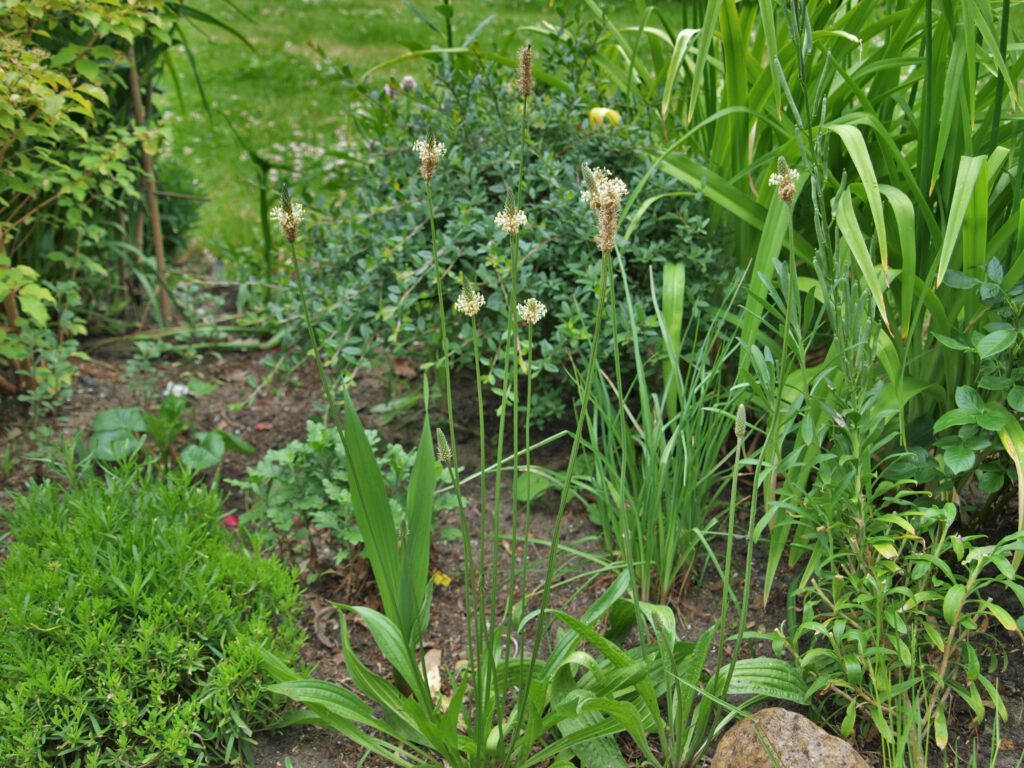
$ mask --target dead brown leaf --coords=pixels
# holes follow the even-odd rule
[[[417,368],[411,359],[405,358],[391,357],[392,372],[397,376],[409,380],[416,380],[419,375]]]

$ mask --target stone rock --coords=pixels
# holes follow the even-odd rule
[[[868,763],[846,742],[829,734],[802,715],[780,708],[767,708],[756,713],[753,718],[741,721],[726,732],[721,739],[711,762],[711,768],[776,768],[759,736],[774,750],[780,768],[868,768]]]

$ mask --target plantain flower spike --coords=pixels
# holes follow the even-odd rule
[[[527,218],[524,212],[516,207],[515,203],[511,195],[509,195],[503,208],[496,216],[494,220],[495,225],[508,234],[514,236],[518,234],[521,229],[527,225]]]
[[[584,188],[580,198],[597,214],[598,234],[595,241],[603,255],[613,251],[622,199],[628,194],[628,188],[622,180],[613,176],[607,169],[599,167],[592,168],[584,163],[582,170]]]
[[[529,96],[533,89],[532,52],[532,46],[528,44],[519,50],[518,57],[518,73],[519,71],[518,84],[519,92],[524,98]]]
[[[451,467],[453,462],[453,453],[449,443],[442,430],[438,428],[436,431],[436,440],[437,444],[436,451],[437,460],[444,466]]]
[[[301,203],[296,202],[291,199],[287,189],[281,191],[279,203],[273,207],[269,213],[270,219],[278,223],[285,238],[290,243],[294,243],[297,237],[300,226],[305,217],[305,210]]]
[[[778,196],[781,202],[787,205],[792,205],[797,194],[797,190],[795,184],[799,177],[799,171],[789,167],[785,157],[779,156],[777,166],[777,171],[771,174],[769,180],[769,185],[778,188]]]
[[[522,321],[526,324],[532,326],[537,324],[547,313],[547,309],[545,305],[535,298],[528,298],[525,302],[517,305],[517,310]]]
[[[480,293],[464,287],[456,299],[454,306],[456,310],[470,318],[475,317],[483,307],[485,303],[484,296]]]
[[[418,140],[413,145],[413,151],[419,154],[420,162],[420,173],[425,182],[429,182],[432,178],[438,166],[441,159],[446,153],[446,147],[444,143],[436,141],[432,135],[425,140]]]
[[[746,433],[747,425],[745,405],[741,404],[738,407],[735,419],[734,431],[737,441],[742,443]]]

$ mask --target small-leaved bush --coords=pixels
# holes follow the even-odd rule
[[[328,359],[354,365],[381,346],[419,361],[432,359],[438,340],[430,319],[436,297],[432,283],[430,229],[423,211],[408,195],[418,162],[409,149],[416,138],[433,135],[450,147],[446,162],[451,171],[437,180],[434,209],[445,295],[457,294],[463,282],[481,289],[491,310],[501,306],[510,298],[500,288],[511,277],[506,236],[495,230],[494,218],[515,182],[521,161],[536,169],[523,190],[531,220],[522,233],[518,278],[533,294],[546,297],[551,311],[544,324],[530,374],[557,373],[569,358],[581,362],[588,348],[600,265],[591,252],[589,211],[578,195],[582,163],[613,168],[627,178],[640,178],[650,166],[648,135],[626,113],[619,124],[590,125],[587,114],[605,98],[583,65],[585,51],[568,49],[545,52],[545,67],[570,81],[564,88],[537,84],[537,97],[528,108],[529,133],[524,151],[520,141],[521,105],[514,91],[507,87],[508,69],[470,59],[436,69],[434,81],[396,92],[359,92],[350,135],[364,137],[364,142],[326,155],[344,193],[324,198],[341,202],[327,208],[323,223],[306,231],[311,250],[304,273],[305,289],[320,310],[314,313]],[[687,304],[692,307],[716,302],[730,274],[715,238],[708,235],[704,203],[675,180],[659,174],[646,185],[654,200],[628,226],[631,253],[626,269],[636,301],[634,321],[650,342],[659,336],[648,293],[649,271],[667,262],[684,262],[688,269]],[[507,375],[501,353],[505,326],[482,315],[477,330],[487,388],[499,395]],[[570,387],[549,382],[534,401],[534,418],[540,421],[563,414]],[[452,354],[467,369],[473,359],[468,322],[452,332]],[[310,178],[294,182],[312,198],[323,186],[321,168],[312,168]],[[602,362],[610,362],[611,329],[605,329]]]
[[[70,475],[70,489],[52,481],[31,487],[4,512],[12,540],[0,571],[0,766],[239,765],[247,758],[252,732],[276,717],[278,703],[264,691],[258,667],[262,648],[294,660],[302,637],[296,625],[299,603],[294,576],[277,562],[236,548],[219,518],[222,503],[217,494],[191,483],[183,473],[164,477],[151,466],[129,465],[103,477]]]

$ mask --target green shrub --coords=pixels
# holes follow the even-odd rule
[[[319,331],[329,357],[357,365],[368,351],[386,345],[391,352],[431,360],[437,340],[429,226],[412,143],[431,134],[449,146],[444,165],[432,182],[445,296],[453,302],[463,278],[483,291],[492,310],[509,300],[500,290],[510,270],[505,239],[493,222],[517,178],[520,159],[517,94],[504,86],[511,75],[507,69],[464,60],[464,66],[435,69],[436,81],[394,95],[363,91],[349,133],[366,142],[349,150],[327,150],[320,165],[331,167],[343,192],[340,205],[328,212],[329,220],[307,230],[312,262],[304,269],[307,291],[321,308]],[[532,373],[557,372],[563,362],[588,350],[600,263],[594,256],[592,215],[578,195],[580,165],[605,166],[623,178],[640,179],[649,167],[649,135],[634,122],[640,116],[626,112],[620,125],[588,125],[588,110],[605,103],[598,85],[586,78],[585,51],[574,49],[537,53],[543,68],[573,80],[566,90],[539,85],[528,116],[530,126],[525,161],[529,173],[523,199],[531,218],[521,237],[522,258],[518,276],[525,293],[543,300],[552,311],[538,329],[539,342]],[[649,343],[658,337],[649,292],[650,268],[657,273],[665,262],[684,262],[687,267],[687,306],[716,303],[731,274],[716,241],[707,235],[704,204],[675,180],[658,175],[647,184],[648,193],[661,196],[642,212],[629,235],[631,253],[625,267],[636,302],[634,319]],[[478,328],[487,383],[497,393],[505,376],[499,351],[506,330],[497,312],[479,316]],[[570,387],[545,386],[534,402],[534,418],[540,420],[563,414]],[[454,354],[467,367],[473,357],[467,323],[453,334]],[[311,190],[323,189],[321,167],[289,182]],[[603,362],[610,361],[611,329],[601,345]],[[288,308],[270,308],[283,317]]]
[[[175,473],[162,482],[152,467],[128,466],[104,477],[74,478],[70,490],[52,482],[33,486],[6,511],[13,542],[0,571],[0,766],[239,765],[248,753],[252,730],[268,723],[276,714],[276,703],[263,692],[258,670],[261,648],[272,649],[294,660],[302,636],[297,629],[298,593],[293,576],[276,562],[231,547],[229,535],[219,521],[220,497]]]
[[[0,394],[23,394],[34,411],[60,403],[74,372],[68,361],[78,355],[73,336],[85,333],[85,324],[122,332],[121,319],[157,308],[166,273],[155,254],[152,220],[139,189],[145,174],[143,153],[154,157],[164,133],[151,99],[169,47],[184,40],[180,23],[183,18],[206,19],[184,3],[144,0],[128,3],[99,0],[4,0],[0,14],[0,152],[0,301],[4,304],[0,332]],[[187,231],[197,219],[197,190],[174,164],[160,164],[155,175],[164,195],[159,205],[165,249],[171,254],[183,246]],[[133,95],[142,100],[142,118],[136,117]],[[67,286],[57,298],[53,286]],[[138,94],[129,85],[137,80]]]

